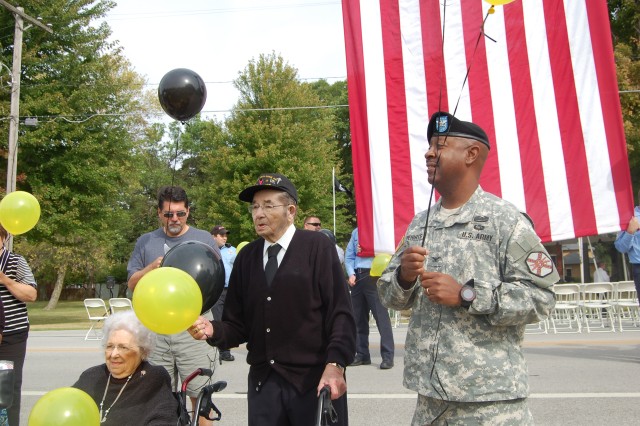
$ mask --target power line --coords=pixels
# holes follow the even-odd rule
[[[148,116],[164,116],[164,112],[152,112],[146,113],[132,112],[130,113],[97,113],[89,115],[78,114],[72,115],[29,115],[19,117],[20,121],[29,118],[34,118],[44,122],[52,122],[59,119],[71,123],[82,123],[96,117],[118,117],[143,115]],[[199,114],[208,114],[239,112],[253,112],[276,111],[290,111],[301,110],[324,109],[343,108],[348,107],[348,104],[340,104],[338,105],[304,106],[298,107],[285,107],[263,108],[243,108],[219,110],[203,110]],[[10,120],[10,117],[0,117],[0,121],[5,121]]]

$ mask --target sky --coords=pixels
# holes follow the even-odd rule
[[[330,82],[346,79],[346,65],[341,0],[116,0],[118,4],[105,18],[113,31],[112,39],[118,40],[135,71],[146,77],[149,89],[156,89],[164,74],[176,68],[188,68],[201,76],[207,86],[207,101],[202,112],[203,118],[223,118],[238,100],[238,93],[231,83],[250,62],[261,54],[277,53],[290,65],[298,70],[298,77],[306,82],[323,78]]]

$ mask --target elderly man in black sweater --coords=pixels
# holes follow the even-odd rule
[[[335,248],[329,239],[319,233],[297,230],[294,225],[298,200],[297,189],[284,175],[273,173],[267,173],[260,176],[255,184],[243,190],[238,197],[248,203],[256,231],[260,238],[246,245],[238,255],[234,264],[221,321],[210,321],[201,316],[189,330],[195,339],[207,339],[208,343],[215,346],[234,347],[247,342],[247,361],[250,365],[248,397],[249,425],[303,425],[314,424],[319,391],[326,385],[330,386],[333,405],[336,410],[339,424],[348,425],[345,369],[353,360],[355,352],[355,327],[347,285]]]

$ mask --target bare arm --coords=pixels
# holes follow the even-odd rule
[[[162,261],[163,257],[158,257],[152,262],[144,268],[134,273],[130,278],[128,282],[128,288],[133,291],[140,280],[145,274],[161,266]]]
[[[36,288],[28,284],[21,283],[14,280],[10,278],[2,272],[0,270],[0,284],[4,285],[15,298],[23,302],[32,302],[36,300],[37,296],[37,292]]]

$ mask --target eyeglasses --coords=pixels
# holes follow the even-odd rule
[[[116,348],[120,354],[123,355],[127,355],[130,351],[134,350],[132,348],[121,344],[116,345],[110,344],[109,344],[105,346],[105,352],[108,353],[112,353]]]
[[[316,227],[320,227],[321,225],[321,223],[317,222],[307,222],[306,225],[310,225]]]
[[[268,214],[272,212],[276,207],[289,206],[289,204],[277,205],[265,204],[267,205],[261,205],[256,203],[248,206],[248,212],[252,214],[256,214],[261,207],[263,211],[264,212]]]
[[[163,215],[166,218],[171,218],[175,215],[176,215],[180,218],[184,217],[188,214],[187,213],[186,211],[179,211],[177,212],[163,212],[162,216]]]

